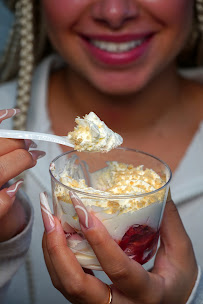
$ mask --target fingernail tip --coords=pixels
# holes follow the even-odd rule
[[[29,152],[34,160],[36,161],[45,156],[46,154],[46,152],[37,150],[33,150],[29,151]]]
[[[69,195],[72,199],[73,198],[79,199],[79,198],[76,193],[71,190],[69,191]]]
[[[40,199],[45,200],[47,200],[45,193],[46,192],[41,192],[40,195]]]
[[[19,180],[9,187],[6,192],[8,192],[6,193],[10,195],[9,196],[11,195],[12,196],[16,195],[17,192],[21,187],[24,182],[24,181],[25,180],[21,179]],[[13,188],[11,187],[16,186]]]
[[[20,113],[22,111],[18,108],[17,108],[12,109],[16,112],[16,114]]]
[[[44,152],[40,154],[38,158],[39,159],[45,156],[46,154],[46,152],[42,151]]]
[[[45,192],[41,192],[40,195],[40,204],[44,206],[51,212],[51,209],[49,205],[48,198],[48,197]]]

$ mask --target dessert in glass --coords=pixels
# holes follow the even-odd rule
[[[112,237],[127,255],[141,264],[144,264],[152,258],[156,251],[159,237],[159,231],[163,213],[168,193],[169,185],[171,178],[171,170],[165,163],[154,156],[147,153],[136,150],[125,148],[115,148],[105,153],[98,152],[96,153],[80,152],[74,150],[63,154],[57,157],[51,162],[50,169],[54,209],[54,213],[59,219],[65,232],[68,246],[74,253],[81,266],[87,268],[97,270],[102,270],[99,262],[94,252],[82,233],[77,215],[69,195],[70,190],[76,193],[83,203],[88,211],[94,213],[104,225]]]

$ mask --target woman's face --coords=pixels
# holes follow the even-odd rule
[[[88,80],[91,85],[103,92],[113,94],[125,94],[135,92],[142,88],[170,65],[174,62],[175,58],[183,47],[190,30],[192,21],[194,1],[190,0],[50,0],[42,0],[43,8],[49,36],[55,48],[68,64],[71,70],[78,79]]]

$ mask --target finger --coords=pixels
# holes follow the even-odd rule
[[[152,269],[153,273],[157,273],[164,278],[165,291],[164,296],[171,303],[175,303],[171,298],[173,294],[174,282],[176,282],[176,300],[179,292],[180,299],[182,296],[182,292],[184,289],[184,302],[185,304],[193,288],[197,275],[198,270],[196,261],[194,253],[191,242],[185,230],[176,207],[172,200],[166,203],[166,205],[163,219],[160,232],[161,240],[161,245],[157,253],[153,270]],[[185,269],[188,269],[186,274]]]
[[[83,240],[75,231],[68,223],[66,223],[63,225],[63,229],[66,239],[68,238],[68,240],[72,239],[73,240],[77,239],[78,240]],[[46,234],[44,234],[42,245],[44,251],[45,261],[47,261],[47,268],[50,269],[49,273],[52,278],[56,277],[56,273],[57,272],[53,271],[53,266],[51,263],[49,256],[47,252],[46,239]],[[83,271],[88,274],[94,275],[93,271],[91,269],[83,268]],[[48,213],[50,212],[51,214],[51,211],[48,207]],[[44,218],[44,213],[42,215]],[[44,193],[46,196],[47,197],[46,193]],[[54,282],[52,281],[54,285],[55,286]],[[47,214],[46,212],[45,210],[45,214]],[[43,206],[42,208],[44,208]],[[44,220],[46,220],[45,218]],[[58,280],[57,281],[58,283]]]
[[[22,231],[26,223],[25,213],[22,207],[19,203],[15,201],[16,194],[19,189],[22,185],[23,184],[23,180],[21,179],[12,185],[8,188],[4,188],[4,189],[0,191],[0,224],[1,228],[0,233],[0,242],[6,241],[14,236],[18,233]]]
[[[49,256],[48,250],[47,249],[46,238],[46,234],[45,232],[43,236],[42,243],[43,253],[46,265],[48,271],[53,284],[56,289],[60,290],[61,284],[58,277],[53,265]]]
[[[57,289],[62,293],[65,295],[65,289],[63,288],[63,284],[61,283],[59,279],[52,263],[50,257],[48,253],[46,242],[46,234],[45,232],[43,236],[42,243],[43,253],[47,269],[49,273],[53,286]],[[87,274],[94,275],[93,271],[89,269],[84,269],[83,267],[83,271]]]
[[[113,285],[111,286],[112,294],[112,304],[140,304],[144,302],[140,302],[136,301],[135,303],[135,299],[132,299],[132,300]]]
[[[154,267],[153,272],[161,274],[167,277],[167,271],[172,268],[174,269],[178,269],[187,267],[188,261],[190,261],[190,268],[197,269],[197,267],[193,249],[191,241],[188,236],[186,232],[176,207],[172,200],[166,203],[163,219],[160,231],[160,235],[161,245],[157,253]]]
[[[23,184],[23,180],[21,179],[12,185],[8,188],[4,188],[4,189],[0,191],[0,219],[1,219],[6,215],[8,211],[11,207],[15,199],[15,196],[17,192],[22,185]]]
[[[124,293],[134,298],[139,298],[153,290],[158,290],[158,287],[160,283],[154,276],[146,272],[141,265],[136,262],[128,257],[122,250],[117,243],[113,240],[104,226],[93,214],[88,214],[88,213],[81,201],[73,192],[69,192],[70,196],[79,218],[80,224],[83,232],[95,253],[103,269],[118,289],[119,289]],[[159,292],[157,291],[157,297]]]
[[[99,280],[91,275],[85,273],[82,268],[79,264],[75,256],[72,252],[67,246],[66,239],[61,225],[57,218],[53,217],[50,210],[46,196],[42,192],[40,195],[43,221],[45,226],[46,233],[46,249],[49,256],[48,262],[49,267],[54,267],[54,272],[51,269],[51,275],[54,275],[55,272],[62,286],[59,290],[65,291],[65,295],[68,299],[74,303],[84,303],[93,304],[97,303],[100,304],[107,303],[109,295],[109,292],[107,286]]]
[[[27,140],[23,140],[17,139],[19,140],[11,139],[0,138],[0,156],[4,155],[18,149],[24,149],[29,150],[31,148],[35,148],[37,147],[36,143],[35,143],[31,140],[25,139]]]
[[[0,110],[0,123],[4,120],[8,118],[10,118],[14,116],[19,113],[20,113],[20,110],[19,109],[11,108],[13,109],[8,109]]]
[[[54,270],[60,282],[54,282],[57,284],[59,283],[59,289],[71,302],[75,303],[86,303],[90,304],[101,303],[108,303],[109,292],[105,284],[104,284],[96,278],[91,275],[85,273],[79,264],[75,256],[72,252],[67,246],[62,228],[58,220],[55,217],[55,222],[56,224],[55,229],[50,232],[47,236],[46,240],[47,244],[47,249],[51,262],[54,267]]]
[[[47,235],[48,234],[44,233],[42,241],[42,245],[44,257],[46,265],[48,271],[52,282],[54,287],[60,291],[62,292],[62,285],[55,270],[48,252],[47,245]],[[55,229],[55,224],[54,219],[52,216],[51,211],[49,206],[45,201],[44,203],[45,196],[47,199],[47,195],[48,194],[44,193],[40,195],[40,201],[41,199],[40,206],[41,206],[43,222],[45,223],[45,228],[48,233],[54,229]]]
[[[34,166],[39,158],[43,157],[46,153],[42,151],[34,150],[36,151],[31,151],[29,152],[23,149],[19,149],[14,151],[0,157],[0,177],[1,175],[0,183],[0,187],[6,183],[9,180],[15,177],[21,173],[22,172]]]
[[[184,245],[184,242],[189,242],[189,238],[186,232],[179,214],[177,209],[173,201],[171,200],[166,203],[166,205],[162,223],[160,231],[161,239],[167,251],[167,248],[175,249],[180,248]],[[182,254],[181,252],[180,257],[180,259]],[[178,251],[177,249],[177,253],[178,255]],[[182,240],[181,242],[179,241]]]

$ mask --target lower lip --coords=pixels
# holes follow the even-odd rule
[[[143,41],[141,45],[130,50],[130,51],[119,53],[107,52],[109,51],[102,50],[90,43],[88,40],[84,39],[83,40],[85,43],[86,48],[97,61],[104,64],[116,66],[120,66],[130,64],[136,61],[145,54],[149,47],[149,44],[151,40],[151,37],[150,37]]]

